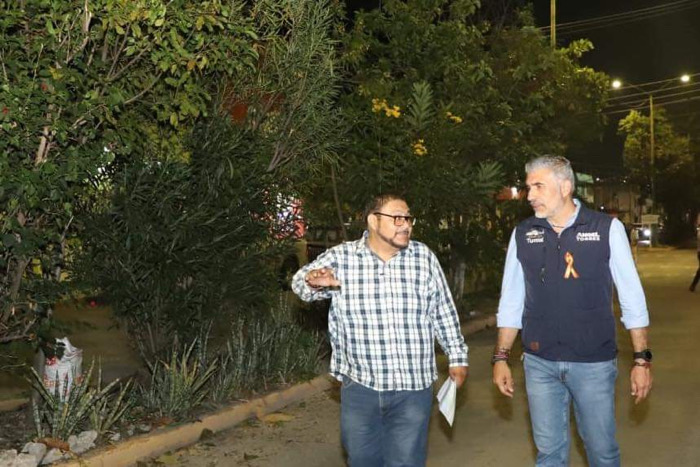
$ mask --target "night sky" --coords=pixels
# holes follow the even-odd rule
[[[583,64],[604,72],[613,77],[632,84],[639,84],[670,79],[686,73],[692,75],[700,72],[700,1],[648,0],[587,0],[583,1],[559,0],[557,4],[557,23],[563,26],[568,22],[601,17],[653,7],[662,7],[639,16],[648,14],[653,16],[634,21],[629,18],[620,18],[618,24],[567,34],[563,29],[558,35],[558,45],[564,45],[574,39],[585,37],[593,42],[595,49],[584,56]],[[609,115],[609,124],[603,141],[599,144],[591,144],[588,157],[576,157],[579,166],[583,163],[586,169],[603,175],[621,172],[622,139],[616,135],[617,121],[626,114]],[[700,127],[700,100],[673,103],[664,107],[678,130],[691,136],[691,141]],[[533,0],[537,26],[549,26],[550,0]],[[700,96],[700,74],[691,83],[678,91],[697,91],[675,98],[666,98],[667,101]],[[644,87],[647,91],[656,92],[664,83]],[[648,112],[646,105],[641,111]]]
[[[700,141],[700,115],[700,0],[557,0],[558,45],[563,46],[573,39],[586,38],[593,42],[595,49],[584,56],[582,63],[628,83],[641,84],[678,77],[683,74],[698,74],[685,90],[698,90],[681,97],[697,97],[696,101],[675,103],[666,106],[667,113],[679,130],[691,136],[691,140]],[[588,154],[571,155],[580,168],[602,175],[622,173],[622,139],[616,136],[617,120],[625,114],[609,115],[609,124],[602,142],[591,144]],[[567,23],[635,11],[649,8],[654,9],[634,14],[641,19],[631,21],[631,17],[615,17],[614,24],[592,30],[588,24],[585,29],[574,32],[566,32]],[[549,26],[550,0],[482,0],[482,5],[495,1],[500,4],[521,5],[532,4],[537,26]],[[371,8],[379,5],[379,0],[347,0],[348,10],[352,11],[361,8]],[[599,20],[594,26],[601,26],[613,20],[609,18]],[[645,89],[654,92],[663,84],[651,85]]]

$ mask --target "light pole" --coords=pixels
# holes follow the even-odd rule
[[[625,86],[635,89],[648,96],[649,108],[650,130],[650,171],[651,199],[651,213],[655,213],[656,209],[655,167],[655,137],[654,114],[654,94],[659,92],[675,82],[670,81],[660,88],[653,91],[649,91],[644,89],[639,86],[627,83]],[[613,89],[616,90],[623,88],[622,80],[614,79],[611,84]],[[689,83],[691,79],[689,74],[684,74],[678,78],[683,83]]]
[[[552,48],[556,48],[556,0],[550,0],[550,42]]]

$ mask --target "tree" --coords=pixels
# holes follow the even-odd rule
[[[596,129],[601,122],[600,110],[607,83],[604,75],[577,65],[577,58],[591,46],[582,40],[565,49],[552,50],[525,13],[517,15],[517,23],[493,30],[488,23],[472,21],[479,3],[471,0],[413,0],[407,2],[388,0],[378,9],[358,14],[345,42],[343,55],[350,78],[339,103],[351,128],[338,172],[339,194],[345,215],[359,211],[367,196],[385,190],[404,194],[421,220],[416,232],[419,238],[431,244],[449,270],[458,299],[465,273],[497,269],[509,230],[496,229],[505,210],[497,207],[493,194],[507,183],[515,183],[526,159],[547,152],[563,153],[575,139],[569,136],[573,129]],[[332,200],[330,169],[326,169],[327,176],[310,188],[309,199]],[[329,213],[330,209],[313,206],[316,210]]]
[[[321,160],[333,159],[333,138],[337,135],[338,119],[332,103],[337,91],[337,78],[333,72],[335,53],[331,33],[337,17],[330,2],[311,0],[268,0],[255,3],[250,12],[260,58],[255,65],[229,78],[222,78],[208,117],[198,119],[192,131],[184,132],[178,148],[184,157],[173,157],[166,148],[149,145],[142,161],[110,166],[109,204],[87,212],[82,276],[105,294],[138,342],[143,342],[147,354],[158,353],[172,341],[174,335],[188,339],[207,321],[217,320],[216,329],[226,329],[234,315],[255,309],[256,316],[263,314],[270,303],[275,258],[285,246],[285,218],[279,219],[285,203],[294,196],[294,180],[308,175]]]
[[[100,0],[40,1],[0,0],[0,186],[2,250],[0,264],[0,343],[26,338],[60,292],[55,286],[62,275],[67,241],[75,234],[75,205],[88,187],[115,158],[126,158],[153,137],[171,138],[177,128],[186,127],[207,110],[211,97],[210,83],[213,75],[232,76],[255,65],[258,55],[255,47],[256,35],[244,4],[220,0],[197,1],[181,0],[175,2]]]
[[[664,109],[659,109],[654,112],[654,158],[652,166],[650,147],[651,142],[650,131],[650,118],[634,110],[618,123],[618,132],[625,137],[624,150],[624,162],[631,175],[632,181],[645,188],[642,195],[647,198],[651,196],[652,176],[655,187],[656,203],[661,204],[666,215],[669,239],[674,240],[682,238],[689,230],[689,215],[697,209],[697,185],[693,158],[690,151],[690,143],[688,137],[679,135],[666,116]]]

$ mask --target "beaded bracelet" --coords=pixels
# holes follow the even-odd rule
[[[491,363],[492,365],[499,361],[504,361],[507,363],[510,357],[511,349],[503,348],[496,347],[491,358]]]

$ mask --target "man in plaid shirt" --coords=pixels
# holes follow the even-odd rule
[[[410,240],[414,219],[404,199],[393,195],[380,195],[370,202],[365,212],[367,230],[361,239],[331,248],[296,273],[292,282],[292,289],[304,302],[330,298],[329,331],[332,348],[331,374],[341,381],[341,436],[351,466],[423,466],[426,462],[428,425],[432,399],[432,385],[437,377],[433,340],[437,338],[450,361],[449,375],[460,387],[467,376],[467,347],[461,334],[457,312],[442,270],[434,253],[422,243]]]

